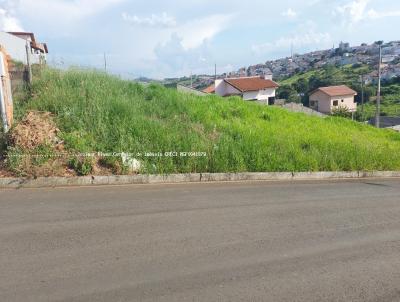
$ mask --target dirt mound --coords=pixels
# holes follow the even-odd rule
[[[17,147],[26,150],[31,150],[46,144],[52,146],[58,150],[62,149],[62,143],[57,135],[60,131],[53,120],[51,113],[47,112],[30,111],[17,126],[16,126],[10,131],[8,139],[10,146]]]

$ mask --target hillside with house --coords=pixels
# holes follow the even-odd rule
[[[265,74],[272,74],[275,79],[284,79],[299,73],[303,73],[312,70],[319,69],[327,65],[332,65],[337,67],[356,64],[367,65],[373,67],[377,65],[379,60],[379,45],[377,42],[372,44],[362,44],[358,46],[351,46],[347,43],[341,42],[338,48],[316,51],[304,54],[297,54],[281,59],[268,61],[262,64],[253,65],[246,68],[242,68],[235,72],[227,75],[230,76],[241,76],[239,75],[253,76]],[[383,54],[383,58],[382,79],[388,80],[400,75],[400,41],[393,41],[382,44]],[[374,82],[377,75],[373,70],[365,75],[365,82]]]
[[[371,162],[368,156],[371,140],[375,139],[377,147],[388,144],[398,151],[398,135],[392,131],[382,131],[363,125],[348,120],[329,117],[333,115],[346,116],[350,113],[354,119],[366,121],[368,109],[372,113],[375,90],[374,80],[368,81],[368,76],[374,73],[376,62],[372,60],[345,64],[315,64],[308,69],[296,70],[289,74],[280,73],[274,67],[261,64],[234,73],[215,76],[204,75],[184,78],[174,83],[174,79],[167,79],[168,85],[177,85],[178,91],[166,88],[147,79],[135,82],[122,80],[100,72],[89,72],[73,70],[67,72],[44,67],[34,75],[33,84],[29,91],[21,90],[22,95],[15,97],[16,125],[3,143],[2,157],[13,160],[4,161],[7,171],[14,175],[37,175],[149,173],[277,171],[313,171],[399,168],[399,156],[389,157],[384,151],[378,161]],[[3,43],[11,52],[10,57],[17,62],[21,52],[23,65],[46,57],[47,45],[37,42],[32,33],[7,33],[7,37],[19,43]],[[100,155],[89,160],[72,154],[95,151],[107,153],[125,149],[135,156],[135,161],[141,163],[135,171],[127,171],[127,164],[120,155],[115,158],[104,158]],[[400,106],[400,81],[395,77],[385,79],[382,91],[384,99],[382,112],[387,116],[386,103],[391,95],[394,108]],[[167,154],[169,150],[177,150],[184,153],[197,151],[207,154],[207,158],[155,157],[151,154]],[[42,154],[50,159],[43,162],[18,162],[19,155],[31,152]],[[32,145],[30,139],[35,131],[45,125],[51,130],[43,132],[43,140]],[[381,121],[389,128],[397,129],[397,118],[388,118]],[[354,138],[361,139],[356,152],[349,157],[342,156],[352,152]],[[394,67],[397,58],[390,61],[385,60],[384,70]],[[294,56],[286,61],[292,64],[306,60]],[[21,143],[21,133],[25,133],[26,140],[30,144]],[[64,154],[62,160],[56,156],[61,150]],[[327,154],[326,150],[335,148],[336,152]],[[47,133],[51,133],[51,141],[46,141]],[[146,156],[146,150],[154,150],[150,155]],[[332,58],[340,55],[338,50]],[[314,160],[310,161],[310,154],[314,156]],[[360,153],[364,157],[360,164]],[[339,132],[347,135],[337,136]],[[352,57],[343,53],[343,57]]]
[[[73,70],[64,71],[45,68],[35,75],[31,91],[24,98],[16,98],[16,125],[11,130],[1,152],[8,173],[21,176],[62,175],[154,174],[223,172],[298,171],[349,171],[372,170],[396,170],[400,168],[400,145],[399,134],[393,131],[378,129],[346,119],[328,116],[324,118],[291,112],[276,106],[267,106],[239,98],[236,93],[225,98],[211,94],[200,96],[166,88],[156,84],[144,85],[108,75],[102,72]],[[263,88],[269,81],[258,77],[244,80],[228,81],[232,87],[245,92]],[[32,154],[40,155],[40,160],[29,156]],[[254,83],[262,85],[254,88]]]
[[[294,54],[285,58],[272,60],[242,68],[236,71],[228,73],[218,74],[216,78],[227,78],[261,76],[268,76],[272,75],[275,80],[280,81],[294,76],[298,74],[306,73],[313,70],[319,70],[327,66],[343,67],[348,65],[363,66],[368,66],[370,69],[363,73],[364,81],[367,84],[376,83],[377,77],[377,66],[379,59],[379,46],[377,42],[372,44],[362,44],[358,46],[351,46],[347,43],[341,42],[339,47],[302,54]],[[391,41],[382,45],[383,50],[382,80],[389,81],[400,75],[400,41]],[[191,85],[197,89],[203,89],[213,84],[214,79],[214,75],[194,75],[191,80],[191,77],[173,78],[165,79],[164,83],[179,83],[187,86]]]

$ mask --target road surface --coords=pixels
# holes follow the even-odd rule
[[[0,192],[0,301],[8,302],[81,301],[264,301],[353,301],[400,301],[400,180],[366,180],[362,181],[333,182],[269,183],[264,182],[169,185],[147,185],[112,187],[6,190]]]

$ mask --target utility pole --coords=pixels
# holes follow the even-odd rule
[[[190,87],[193,88],[193,77],[192,72],[191,70],[190,79],[190,84],[191,82]]]
[[[364,109],[365,97],[364,86],[365,84],[364,79],[364,75],[361,75],[361,86],[362,90],[361,101],[362,105],[361,112],[361,119],[363,123],[364,121]]]
[[[31,48],[28,41],[27,41],[26,46],[26,50],[27,64],[28,78],[28,82],[31,86],[32,82],[32,68],[30,60],[30,56]]]
[[[216,82],[217,79],[217,65],[215,62],[215,71],[214,76],[215,74],[214,78]]]
[[[291,58],[293,62],[293,54],[294,56],[293,49],[293,41],[291,44]]]
[[[104,53],[104,67],[106,74],[107,72],[107,59],[105,51]]]
[[[383,42],[380,41],[379,44],[379,55],[378,74],[378,88],[377,92],[376,109],[376,127],[379,128],[380,128],[381,101],[381,73],[382,53],[382,46]]]

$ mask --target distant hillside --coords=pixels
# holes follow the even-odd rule
[[[294,54],[293,56],[275,60],[271,60],[264,63],[250,66],[246,68],[242,68],[235,72],[226,76],[257,75],[261,75],[267,73],[272,73],[275,79],[279,80],[301,73],[307,72],[313,70],[317,70],[329,65],[337,67],[356,64],[365,65],[373,67],[379,62],[379,47],[377,43],[360,45],[351,47],[348,43],[341,43],[338,48],[334,48],[325,50],[321,50],[303,54]],[[400,74],[400,41],[393,41],[382,44],[383,52],[383,61],[385,64],[383,67],[383,79],[388,80]],[[366,76],[367,81],[373,81],[376,74],[371,70]]]
[[[379,46],[375,43],[369,45],[365,44],[351,47],[348,43],[341,43],[338,48],[317,51],[304,54],[295,54],[291,57],[282,58],[277,60],[273,60],[241,68],[234,72],[218,75],[219,78],[229,77],[254,76],[268,74],[272,74],[275,80],[280,81],[293,76],[315,70],[320,70],[327,66],[341,67],[350,65],[369,66],[369,70],[364,75],[364,79],[366,83],[371,83],[376,82],[377,73],[376,66],[378,62]],[[382,79],[388,81],[400,75],[400,41],[393,41],[388,43],[383,44],[383,60]],[[173,82],[188,85],[192,82],[194,87],[201,89],[211,84],[213,80],[213,75],[194,75],[191,82],[189,77],[169,79],[165,82]]]
[[[144,85],[93,72],[45,70],[36,80],[26,100],[16,100],[18,121],[31,110],[50,112],[60,132],[56,132],[62,143],[63,149],[69,156],[61,164],[82,174],[96,173],[95,167],[109,170],[113,173],[124,173],[124,163],[118,157],[114,159],[98,157],[92,159],[75,155],[80,152],[125,152],[133,154],[142,164],[140,173],[277,171],[400,170],[400,134],[387,130],[378,129],[345,119],[335,117],[319,118],[244,101],[238,98],[223,98],[216,96],[201,97],[183,93],[157,85]],[[9,159],[8,166],[14,173],[29,174],[25,154],[40,154],[45,156],[31,159],[30,164],[34,166],[47,165],[47,174],[52,173],[54,168],[51,159],[55,151],[45,144],[32,149],[25,149],[17,144],[9,146],[5,151]],[[178,155],[156,155],[176,151]],[[194,152],[192,157],[187,152]]]

